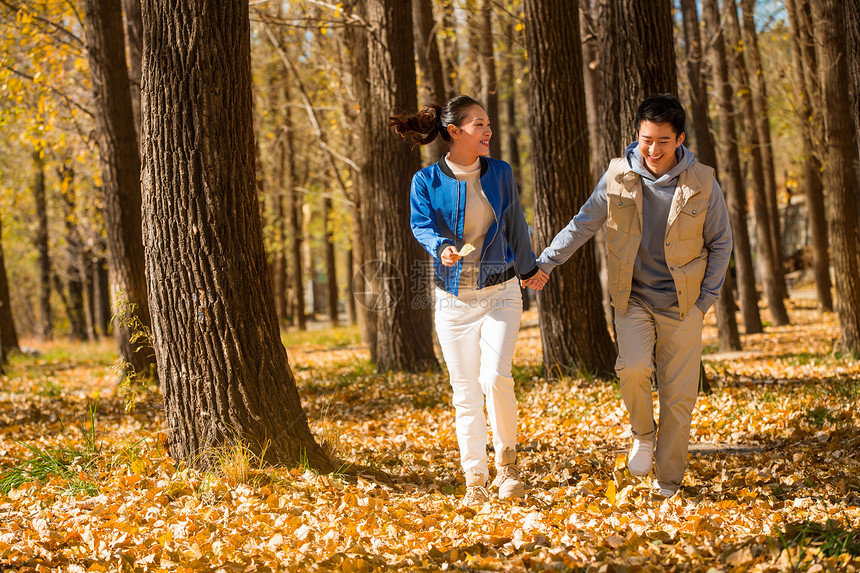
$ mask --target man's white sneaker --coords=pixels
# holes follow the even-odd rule
[[[653,441],[635,439],[628,458],[628,469],[630,473],[636,476],[646,476],[651,470],[653,463]]]

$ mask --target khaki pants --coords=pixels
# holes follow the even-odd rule
[[[659,486],[676,491],[680,486],[685,469],[692,415],[697,395],[701,359],[703,314],[695,305],[684,319],[680,319],[677,311],[658,310],[642,300],[631,297],[626,314],[616,314],[616,329],[619,351],[616,367],[622,398],[629,414],[633,437],[652,441],[655,437],[656,478]],[[660,404],[659,425],[654,422],[651,377],[655,370]]]

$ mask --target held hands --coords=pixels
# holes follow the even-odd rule
[[[547,282],[549,277],[545,272],[539,269],[535,275],[528,279],[521,281],[522,286],[530,288],[534,290],[539,291],[543,289]]]

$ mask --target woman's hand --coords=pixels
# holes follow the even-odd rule
[[[461,257],[458,250],[453,246],[447,246],[443,251],[441,255],[440,259],[443,265],[449,267],[454,266],[459,261]]]
[[[535,275],[528,279],[522,281],[522,286],[530,288],[534,290],[539,291],[543,288],[548,280],[548,275],[543,271],[539,269]]]

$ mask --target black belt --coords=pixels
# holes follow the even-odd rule
[[[484,288],[496,285],[501,284],[517,276],[516,270],[512,264],[504,272],[488,275]],[[440,289],[445,290],[444,282],[439,276],[434,273],[434,282]]]

